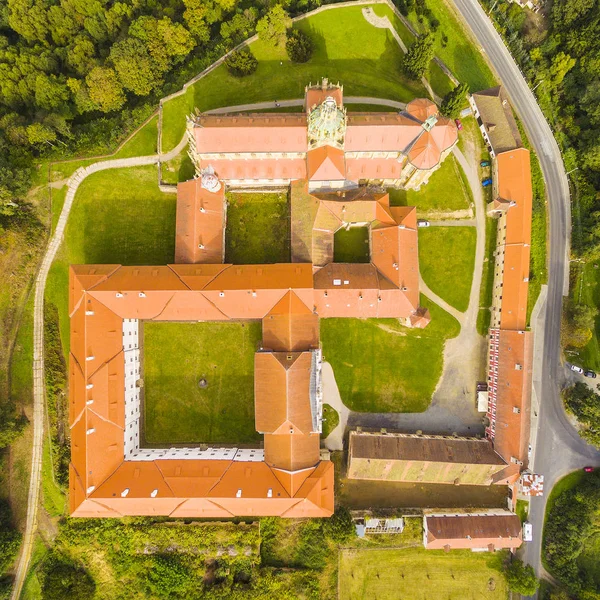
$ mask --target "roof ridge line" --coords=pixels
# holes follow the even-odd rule
[[[108,279],[115,274],[116,270],[117,271],[124,266],[121,264],[119,264],[115,266],[115,267],[110,273],[106,274],[104,274],[102,278],[97,281],[94,285],[87,290],[84,291],[87,291],[91,290],[94,288],[101,283],[102,283]]]
[[[94,410],[90,407],[86,407],[86,410],[88,410],[103,421],[110,424],[115,426],[120,429],[124,432],[126,427],[122,427],[118,425],[114,422],[109,419],[107,419]]]
[[[97,367],[93,372],[86,376],[85,372],[84,375],[84,379],[88,379],[96,375],[100,370],[102,368],[106,365],[107,365],[113,360],[121,353],[123,352],[124,354],[124,348],[121,348],[116,354],[112,356]]]

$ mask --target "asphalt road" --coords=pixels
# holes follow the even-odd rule
[[[532,499],[529,520],[533,523],[534,541],[526,545],[522,553],[524,560],[533,566],[540,576],[544,574],[540,556],[544,513],[547,495],[555,481],[568,472],[589,464],[600,464],[600,453],[582,440],[565,414],[559,393],[565,374],[560,355],[560,325],[563,295],[568,291],[568,263],[571,221],[569,187],[559,148],[531,90],[505,45],[477,0],[452,0],[494,68],[527,132],[530,141],[538,156],[545,179],[549,210],[549,234],[548,291],[544,329],[544,345],[542,353],[542,365],[540,409],[538,417],[537,444],[533,466],[535,471],[544,475],[546,493],[544,497]]]

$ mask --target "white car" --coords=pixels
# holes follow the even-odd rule
[[[419,220],[418,223],[418,227],[430,227],[430,222],[426,220]]]
[[[533,528],[532,524],[528,522],[524,522],[523,527],[523,540],[526,542],[531,542],[533,539]]]
[[[571,365],[570,369],[575,372],[576,372],[583,375],[584,371],[582,368],[575,365]]]

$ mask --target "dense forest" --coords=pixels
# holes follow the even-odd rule
[[[124,134],[152,113],[160,97],[179,88],[181,84],[254,32],[260,20],[273,10],[280,11],[282,2],[222,0],[25,0],[0,0],[0,214],[14,215],[30,186],[32,161],[41,156],[61,157],[85,153],[102,153],[112,148]],[[287,0],[282,6],[291,16],[319,5],[320,0]]]

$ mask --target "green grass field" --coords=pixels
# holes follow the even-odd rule
[[[432,320],[424,330],[402,327],[396,319],[321,319],[321,337],[324,357],[331,363],[343,402],[352,410],[362,412],[420,412],[426,410],[442,370],[444,341],[459,334],[459,324],[455,319],[435,304],[421,296],[421,304],[430,309]]]
[[[471,92],[482,90],[496,85],[496,80],[485,60],[454,13],[443,0],[434,1],[430,0],[426,4],[440,24],[435,36],[435,55],[442,59],[458,80],[469,84]],[[416,30],[422,33],[430,30],[427,18],[420,24],[415,13],[411,12],[408,17]],[[443,35],[448,38],[444,44]]]
[[[286,263],[291,261],[291,250],[290,211],[287,193],[227,193],[227,214],[225,262],[236,264],[255,264]]]
[[[450,552],[426,550],[421,547],[401,550],[341,550],[338,588],[340,600],[368,600],[376,598],[380,600],[506,600],[508,591],[504,577],[500,570],[503,554],[473,553],[469,551],[455,551]]]
[[[427,184],[423,185],[419,191],[390,189],[390,205],[416,206],[420,217],[427,216],[434,218],[442,213],[468,209],[472,201],[472,196],[461,169],[453,155],[449,155],[439,169],[432,174]]]
[[[328,404],[323,404],[323,416],[324,420],[322,426],[322,432],[321,436],[323,440],[336,428],[339,423],[339,413],[332,407]]]
[[[419,230],[419,261],[420,271],[424,281],[431,290],[458,310],[464,312],[468,307],[475,259],[476,229],[472,227],[432,227]]]
[[[334,235],[334,262],[343,263],[365,263],[370,262],[369,229],[366,227],[353,227],[347,230],[343,229],[338,230]]]
[[[261,437],[254,428],[254,355],[262,335],[261,322],[188,323],[172,323],[145,322],[143,335],[144,415],[145,442],[151,444],[188,443],[212,442],[217,443],[242,443],[259,442]],[[201,389],[197,383],[203,378],[207,379],[208,387]]]
[[[294,25],[311,35],[315,48],[312,58],[308,63],[300,64],[291,63],[284,49],[276,49],[259,40],[250,46],[260,64],[253,75],[242,78],[233,78],[222,65],[189,88],[185,94],[165,103],[163,109],[163,130],[162,149],[165,153],[177,145],[185,132],[185,117],[197,106],[200,110],[269,100],[299,98],[304,97],[304,88],[310,81],[314,83],[324,77],[344,85],[344,93],[349,96],[371,96],[407,102],[415,97],[424,97],[426,93],[421,84],[407,79],[401,71],[400,65],[403,54],[390,31],[373,27],[362,17],[361,6],[328,10],[298,22]]]
[[[111,158],[126,158],[138,156],[145,156],[155,154],[157,150],[158,124],[158,115],[155,115],[126,142]]]
[[[65,238],[50,272],[46,288],[46,298],[59,308],[62,345],[66,354],[69,349],[68,289],[68,269],[70,264],[89,264],[162,265],[174,261],[175,221],[176,195],[158,191],[155,166],[128,168],[94,173],[84,180],[78,189],[65,233]]]

